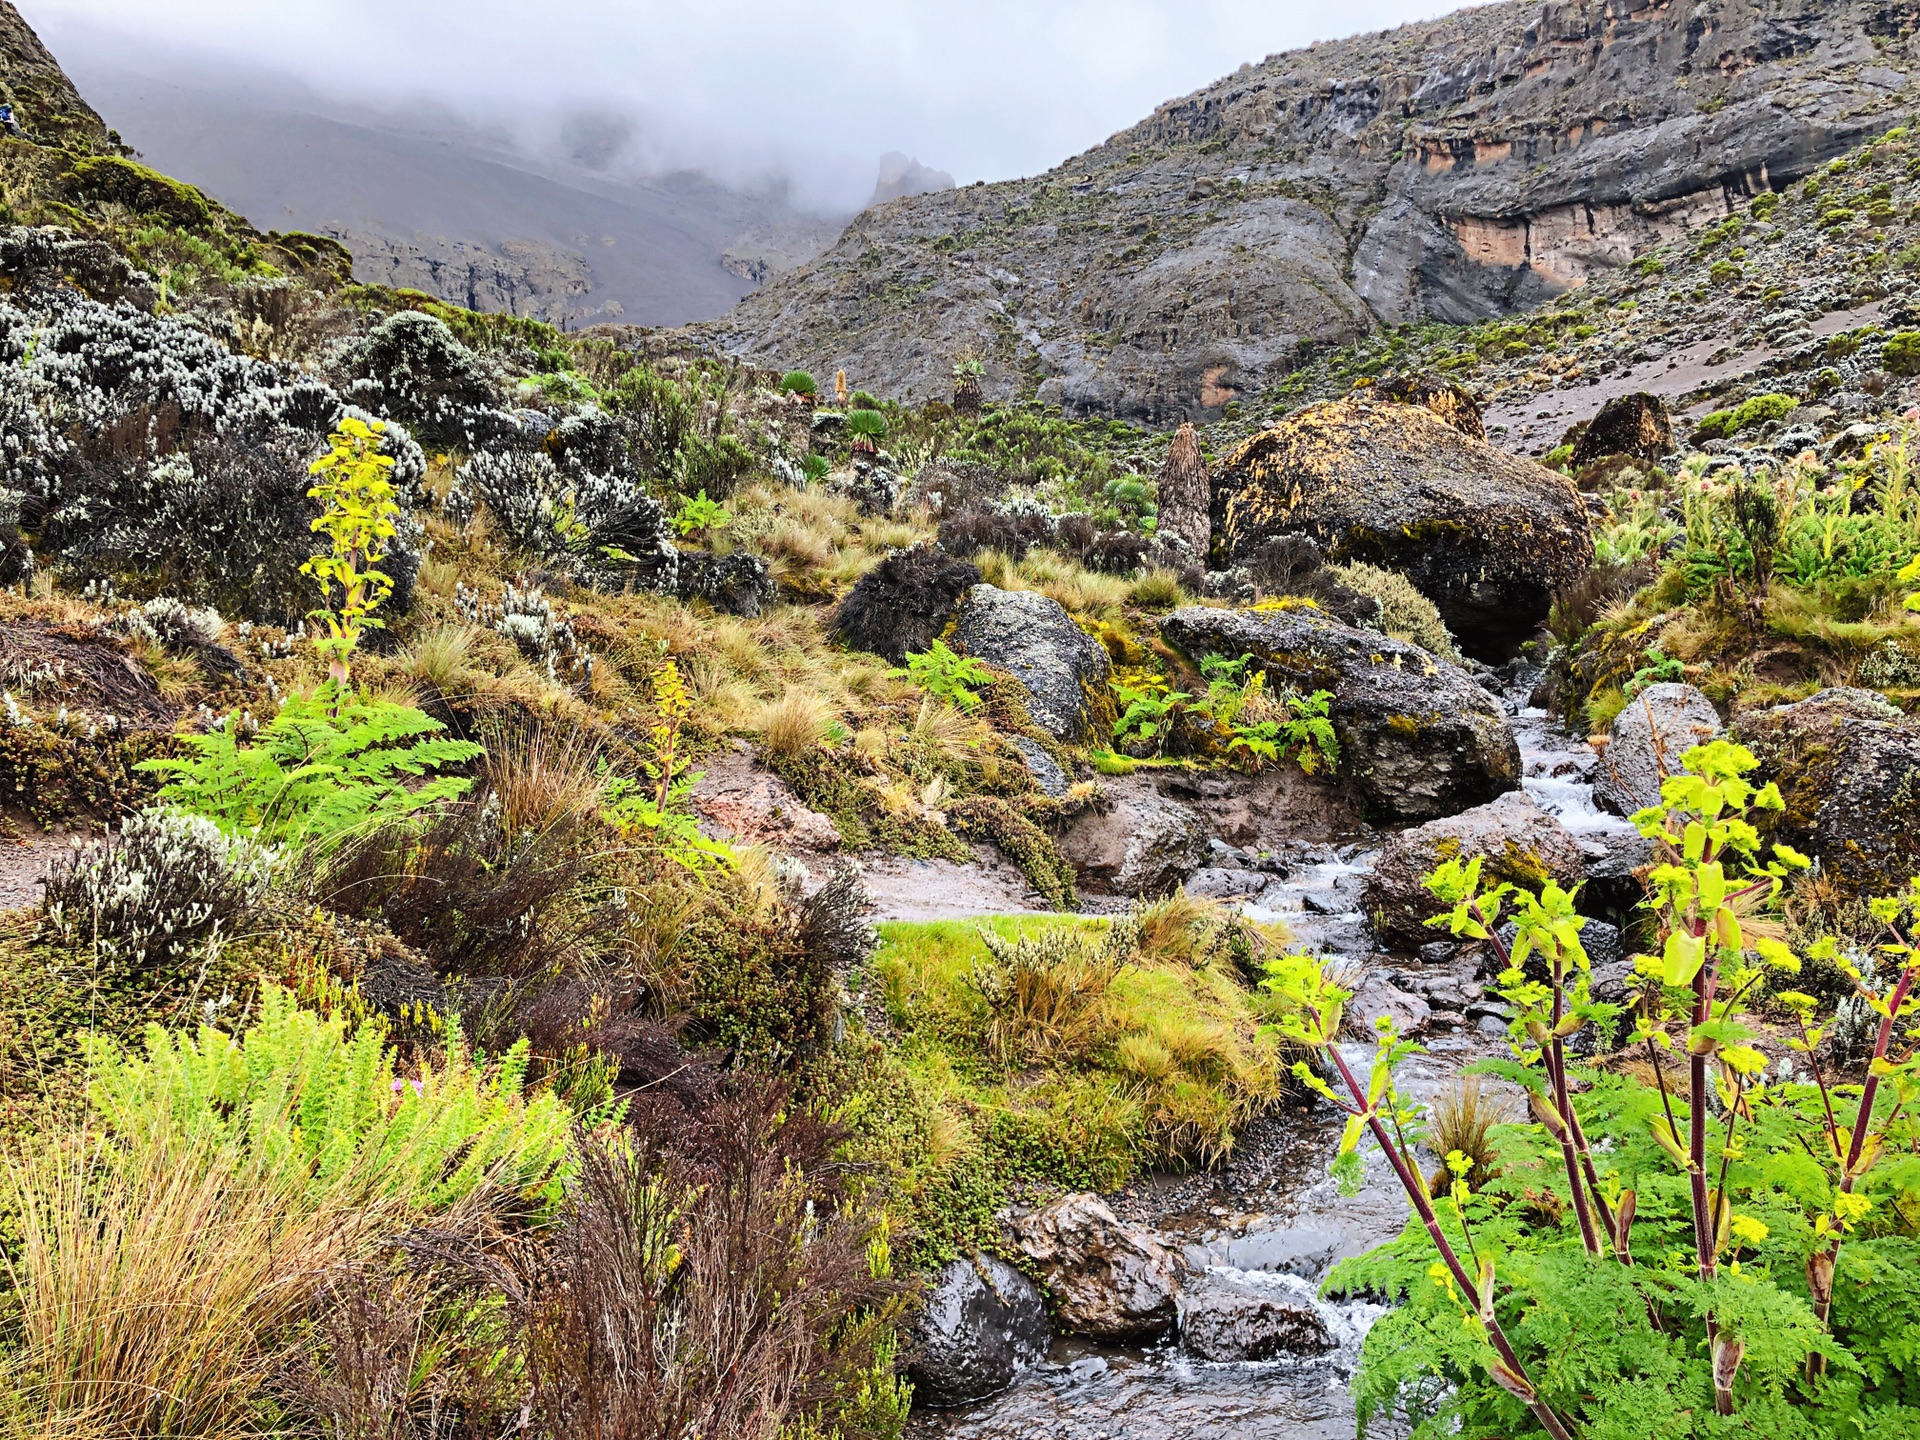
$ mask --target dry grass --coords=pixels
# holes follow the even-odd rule
[[[460,695],[470,684],[475,643],[481,632],[469,623],[445,623],[426,630],[401,651],[398,660],[401,672],[418,683],[444,695]]]
[[[1428,1184],[1431,1191],[1442,1194],[1452,1181],[1444,1161],[1447,1156],[1458,1151],[1473,1163],[1466,1180],[1476,1190],[1497,1173],[1495,1152],[1490,1138],[1493,1126],[1510,1123],[1515,1119],[1514,1107],[1500,1096],[1486,1089],[1480,1075],[1462,1076],[1454,1086],[1438,1095],[1430,1107],[1427,1144],[1443,1161]]]
[[[1159,569],[1144,572],[1132,581],[1128,597],[1131,603],[1142,608],[1155,609],[1173,608],[1184,603],[1187,597],[1178,575],[1170,570]]]
[[[776,699],[765,703],[760,709],[753,726],[768,753],[790,758],[796,757],[818,747],[824,740],[835,717],[833,710],[824,698],[810,690],[790,686]]]
[[[966,982],[985,1007],[985,1046],[1011,1065],[1085,1056],[1113,1026],[1113,987],[1123,964],[1120,946],[1057,928],[1009,941],[982,931],[990,956],[967,973]]]

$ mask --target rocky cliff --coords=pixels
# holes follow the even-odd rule
[[[1738,197],[1788,182],[1890,125],[1913,103],[1919,0],[1512,0],[1429,22],[1268,58],[1181,100],[1040,177],[893,201],[862,214],[829,253],[749,297],[712,332],[750,356],[847,374],[865,388],[923,399],[945,394],[952,357],[969,348],[986,359],[988,396],[1031,394],[1074,411],[1164,421],[1211,416],[1319,346],[1344,343],[1380,325],[1430,317],[1459,323],[1522,308],[1626,261],[1637,249],[1726,214]]]

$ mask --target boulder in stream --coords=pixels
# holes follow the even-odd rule
[[[1262,1361],[1284,1356],[1322,1354],[1337,1346],[1314,1300],[1311,1284],[1291,1275],[1211,1269],[1183,1289],[1178,1300],[1180,1346],[1202,1360],[1219,1362]]]
[[[1383,941],[1413,950],[1443,933],[1427,927],[1425,921],[1443,910],[1425,886],[1424,877],[1444,861],[1482,858],[1485,882],[1507,881],[1536,890],[1548,878],[1569,889],[1584,878],[1587,858],[1578,841],[1557,818],[1545,812],[1526,793],[1515,791],[1474,809],[1408,829],[1392,840],[1381,853],[1366,884],[1364,907]]]
[[[1175,1322],[1183,1267],[1178,1257],[1150,1230],[1120,1221],[1098,1195],[1081,1193],[1065,1196],[1044,1207],[1017,1216],[1009,1223],[1018,1249],[1037,1269],[1057,1320],[1069,1332],[1106,1340],[1140,1341],[1158,1338]]]
[[[1457,813],[1518,787],[1521,771],[1519,747],[1501,704],[1462,669],[1418,647],[1340,623],[1309,605],[1295,607],[1253,611],[1192,607],[1176,610],[1161,623],[1161,637],[1197,663],[1206,654],[1251,655],[1272,681],[1303,693],[1332,692],[1331,718],[1341,747],[1338,773],[1355,781],[1371,815],[1380,820],[1420,821]]]
[[[912,1348],[909,1370],[919,1403],[947,1407],[978,1400],[999,1392],[1044,1355],[1049,1338],[1044,1302],[1032,1282],[1011,1266],[992,1256],[977,1255],[950,1260],[938,1273],[911,1328]]]

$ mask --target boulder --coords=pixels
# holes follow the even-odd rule
[[[1337,771],[1357,784],[1367,808],[1378,819],[1422,821],[1480,805],[1519,785],[1521,766],[1518,744],[1501,705],[1461,669],[1415,646],[1339,623],[1309,605],[1258,611],[1182,608],[1160,623],[1161,638],[1197,662],[1206,654],[1251,655],[1272,681],[1303,693],[1332,692],[1331,719],[1341,748]]]
[[[1185,804],[1161,794],[1147,776],[1135,775],[1105,781],[1105,803],[1074,818],[1060,841],[1061,854],[1074,866],[1081,886],[1092,892],[1158,899],[1176,889],[1206,863],[1208,831],[1200,816]]]
[[[1593,773],[1595,803],[1608,811],[1627,816],[1659,802],[1662,779],[1681,770],[1681,756],[1695,745],[1709,741],[1723,732],[1719,715],[1711,701],[1692,685],[1671,682],[1651,685],[1629,700],[1610,726],[1606,747]]]
[[[1575,470],[1607,457],[1620,456],[1651,462],[1657,461],[1673,449],[1671,417],[1663,399],[1645,392],[1635,392],[1609,400],[1581,433],[1574,446],[1571,462]]]
[[[1777,781],[1786,807],[1773,824],[1773,836],[1818,859],[1827,877],[1843,895],[1893,894],[1920,868],[1920,725],[1875,692],[1848,688],[1823,690],[1808,699],[1740,716],[1734,735],[1762,761],[1757,779]]]
[[[1052,799],[1064,799],[1069,793],[1073,783],[1072,778],[1053,755],[1038,741],[1026,735],[1007,737],[1041,793]]]
[[[1388,376],[1376,385],[1373,393],[1380,398],[1397,403],[1422,406],[1464,435],[1483,441],[1487,438],[1479,404],[1473,394],[1454,381],[1429,373]]]
[[[904,665],[907,653],[925,652],[945,630],[966,591],[980,583],[980,571],[971,563],[951,557],[933,544],[923,544],[892,552],[854,586],[835,612],[833,634],[849,647],[883,656],[897,665]]]
[[[1398,987],[1383,975],[1369,975],[1357,988],[1345,1008],[1344,1018],[1349,1032],[1367,1040],[1378,1038],[1377,1023],[1383,1016],[1391,1020],[1395,1034],[1403,1038],[1425,1030],[1432,1018],[1432,1007],[1427,999]]]
[[[1314,1300],[1312,1286],[1294,1275],[1210,1269],[1179,1296],[1179,1335],[1182,1348],[1200,1359],[1217,1362],[1264,1361],[1282,1356],[1323,1354],[1337,1347]]]
[[[952,641],[954,648],[1012,676],[1022,688],[1029,717],[1061,743],[1082,743],[1097,733],[1104,734],[1113,725],[1113,707],[1108,685],[1111,669],[1106,649],[1075,624],[1060,603],[1035,591],[1003,591],[989,584],[976,584],[962,601]]]
[[[1175,1321],[1182,1271],[1180,1260],[1151,1231],[1121,1222],[1096,1194],[1070,1194],[1042,1208],[1014,1217],[1010,1226],[1020,1253],[1035,1265],[1058,1322],[1070,1332],[1103,1339],[1139,1341],[1161,1336]]]
[[[979,1400],[1005,1389],[1020,1373],[1044,1356],[1049,1338],[1044,1302],[1036,1287],[1016,1269],[991,1256],[977,1255],[950,1261],[939,1271],[927,1293],[925,1306],[912,1323],[909,1368],[917,1402],[934,1406],[953,1406]]]
[[[1585,504],[1566,477],[1465,434],[1425,407],[1343,400],[1308,407],[1246,441],[1228,457],[1215,479],[1212,498],[1215,563],[1237,564],[1274,535],[1299,534],[1315,539],[1333,562],[1362,561],[1404,573],[1437,607],[1456,635],[1501,637],[1529,633],[1545,620],[1554,593],[1582,575],[1593,563],[1593,538]]]
[[[1514,791],[1486,804],[1450,817],[1433,820],[1400,833],[1384,848],[1366,885],[1364,906],[1383,942],[1411,949],[1433,940],[1439,933],[1423,923],[1442,909],[1422,883],[1424,875],[1446,860],[1484,858],[1483,875],[1488,881],[1507,881],[1536,889],[1545,878],[1570,888],[1584,878],[1586,857],[1578,841],[1557,819],[1544,811],[1524,792]]]

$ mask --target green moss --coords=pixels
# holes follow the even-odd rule
[[[150,799],[156,787],[152,778],[135,770],[141,762],[174,754],[174,738],[163,732],[141,730],[88,732],[75,725],[9,725],[0,717],[0,805],[18,806],[43,826],[61,818],[84,817],[107,822],[138,808]]]
[[[995,796],[981,796],[948,805],[947,816],[954,830],[967,838],[991,842],[1018,865],[1037,891],[1057,907],[1066,911],[1077,906],[1076,872],[1060,853],[1051,836],[1005,800]]]
[[[205,227],[213,220],[213,205],[200,190],[121,156],[95,156],[78,161],[71,172],[77,193],[89,200],[123,205],[136,213],[161,215],[175,224],[192,228]]]

